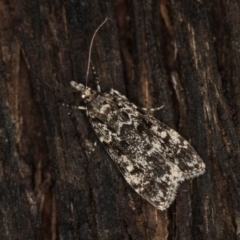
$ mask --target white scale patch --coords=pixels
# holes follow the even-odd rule
[[[160,134],[162,138],[166,138],[167,136],[167,135],[166,131],[161,132]]]

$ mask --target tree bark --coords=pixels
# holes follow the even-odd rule
[[[124,239],[142,240],[177,239],[240,239],[240,193],[239,189],[240,171],[239,163],[240,76],[239,60],[240,44],[240,2],[233,0],[223,1],[193,1],[189,0],[167,1],[161,0],[67,1],[34,1],[0,0],[0,115],[0,239],[97,239],[101,240]],[[81,105],[79,94],[72,92],[69,82],[73,80],[84,84],[87,66],[90,41],[95,30],[107,16],[110,20],[100,29],[94,41],[91,58],[101,81],[102,91],[109,91],[112,87],[127,96],[129,100],[137,105],[150,108],[164,105],[163,110],[153,113],[155,117],[176,130],[193,145],[206,164],[206,173],[198,178],[183,183],[178,190],[176,199],[167,211],[159,211],[135,193],[127,183],[96,137],[84,111],[71,110],[62,104]],[[95,88],[91,72],[87,85]],[[94,151],[90,151],[96,141],[97,145]]]

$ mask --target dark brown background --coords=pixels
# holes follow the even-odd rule
[[[124,0],[71,0],[41,0],[0,0],[0,185],[0,239],[84,239],[104,240],[211,239],[240,239],[240,171],[239,167],[240,99],[240,2],[235,0],[168,0]],[[155,113],[155,117],[175,129],[193,145],[206,164],[207,170],[204,175],[191,181],[184,182],[179,189],[176,200],[167,211],[161,212],[139,197],[125,181],[99,142],[94,153],[88,153],[96,138],[84,112],[72,110],[62,106],[62,102],[69,104],[78,104],[78,95],[71,92],[69,82],[73,80],[84,83],[85,78],[90,40],[93,33],[106,16],[110,19],[98,33],[94,42],[92,60],[102,81],[103,92],[113,88],[118,90],[139,106],[152,107],[165,106],[163,110]],[[94,86],[90,77],[89,86]]]

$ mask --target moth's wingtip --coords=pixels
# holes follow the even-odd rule
[[[192,179],[201,175],[203,175],[206,171],[206,165],[201,159],[200,166],[198,167],[198,171],[194,171],[194,175],[185,175],[181,180],[179,177],[178,181],[177,181],[173,183],[171,188],[169,188],[168,196],[166,197],[166,201],[156,204],[157,203],[150,202],[151,204],[155,206],[158,210],[163,211],[167,210],[173,203],[176,198],[177,193],[180,183],[186,180],[191,179]]]
[[[194,176],[191,177],[194,178],[204,174],[206,171],[206,164],[201,160],[199,163],[198,169],[196,170],[195,170],[194,174],[195,172]]]

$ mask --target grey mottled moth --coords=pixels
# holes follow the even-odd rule
[[[175,131],[148,114],[140,111],[134,104],[128,101],[128,99],[117,91],[112,89],[109,93],[101,93],[99,85],[96,91],[82,84],[72,81],[71,85],[76,91],[80,92],[81,97],[85,103],[84,107],[80,106],[75,108],[85,110],[96,135],[107,151],[109,155],[116,164],[123,176],[129,184],[135,191],[159,210],[166,210],[175,198],[176,192],[179,185],[182,181],[199,176],[205,172],[205,164],[190,144]],[[93,35],[95,35],[98,30],[106,21],[106,19],[98,28]],[[87,74],[89,70],[89,64]]]

